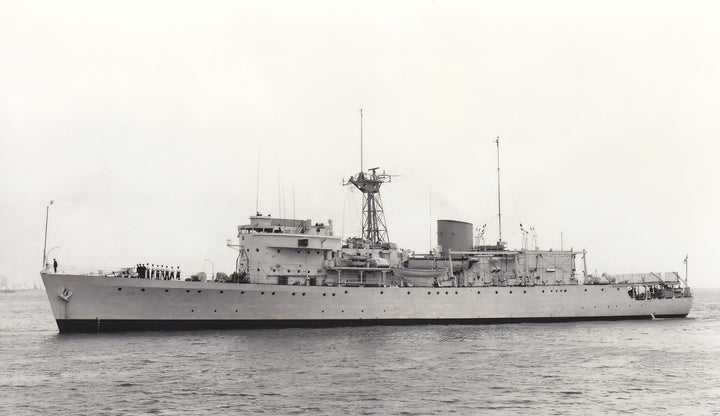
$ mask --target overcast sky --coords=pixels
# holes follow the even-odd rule
[[[51,199],[47,245],[63,267],[131,266],[139,262],[181,266],[184,272],[211,271],[233,271],[235,255],[225,244],[258,208],[264,214],[335,222],[336,234],[359,235],[361,195],[341,183],[359,170],[359,108],[364,108],[364,167],[380,167],[399,176],[382,188],[390,239],[405,248],[425,253],[435,241],[435,219],[454,219],[488,225],[487,242],[497,240],[495,136],[501,136],[503,236],[511,247],[520,247],[519,223],[537,228],[541,248],[559,248],[562,231],[565,248],[587,249],[590,272],[684,271],[683,258],[689,253],[691,286],[720,287],[713,264],[720,251],[720,117],[720,4],[714,1],[492,2],[192,2],[2,1],[0,11],[0,273],[16,283],[37,281],[42,262],[45,209]]]

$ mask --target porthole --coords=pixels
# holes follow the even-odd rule
[[[542,290],[542,293],[545,293],[545,290]]]
[[[189,293],[190,291],[191,290],[186,290],[186,293]]]
[[[601,291],[604,291],[604,288],[601,288]]]
[[[146,290],[143,288],[140,290],[143,292]]]
[[[217,311],[218,310],[214,310],[215,314]]]
[[[238,311],[236,308],[235,312],[237,313]]]
[[[384,292],[382,291],[380,291],[381,296]]]
[[[567,290],[567,289],[565,289],[564,291],[566,294]]]
[[[304,291],[302,294],[302,296],[305,296],[306,295]]]
[[[619,289],[621,288],[617,288],[617,291],[621,290]]]
[[[297,294],[294,292],[293,291],[292,296],[295,296]]]
[[[525,295],[527,293],[525,289],[523,292]]]
[[[275,295],[275,292],[272,292],[271,295]]]
[[[408,291],[407,294],[410,295],[410,291]]]
[[[480,294],[482,292],[478,291],[477,290],[477,294]]]
[[[495,291],[495,294],[498,294],[498,291]]]
[[[324,313],[324,310],[321,310],[321,313]]]
[[[277,253],[280,253],[280,249],[277,249]]]
[[[192,309],[191,312],[194,312],[194,309]]]
[[[459,292],[455,291],[455,295],[459,294],[457,293]]]
[[[264,291],[259,294],[264,295]]]
[[[431,292],[429,290],[428,295],[431,295]]]
[[[122,288],[117,288],[118,291],[122,291]]]
[[[203,290],[198,290],[198,293],[201,293],[202,291]]]
[[[326,293],[323,293],[323,296],[326,296]]]
[[[349,292],[346,290],[343,292],[346,294]]]
[[[168,292],[168,289],[165,289],[165,292]]]
[[[435,293],[438,295],[441,293],[439,291]]]
[[[256,248],[256,252],[259,252],[259,248]]]
[[[242,291],[241,290],[240,294],[244,294],[246,292]]]
[[[511,289],[509,292],[511,295],[513,293]]]
[[[447,291],[444,293],[447,295],[450,293]]]
[[[584,289],[585,292],[587,292],[587,289]]]
[[[332,296],[335,296],[337,294],[333,293],[332,292]]]
[[[222,293],[221,294],[225,292],[222,290],[218,293]]]
[[[360,311],[364,313],[364,310],[362,310]]]
[[[344,310],[341,310],[341,313],[344,313]]]

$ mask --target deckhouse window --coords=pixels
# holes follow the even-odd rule
[[[308,244],[308,239],[298,239],[298,247],[308,247],[309,243]]]

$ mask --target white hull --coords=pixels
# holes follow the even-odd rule
[[[628,285],[566,285],[483,287],[346,287],[246,284],[143,279],[42,273],[42,277],[60,332],[266,327],[437,323],[494,323],[498,322],[635,319],[659,317],[685,317],[691,309],[693,297],[638,300],[628,296]]]

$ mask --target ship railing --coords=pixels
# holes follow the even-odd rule
[[[647,273],[622,274],[614,275],[605,275],[606,278],[617,284],[621,284],[625,283],[630,284],[665,284],[672,285],[684,283],[684,281],[677,272],[666,272],[662,273],[651,272]]]
[[[135,266],[118,266],[114,267],[110,266],[98,266],[76,265],[59,265],[57,274],[65,274],[76,275],[93,276],[116,277],[138,277]],[[52,266],[48,269],[45,269],[44,272],[54,274]],[[178,278],[182,281],[182,275]]]
[[[71,274],[95,276],[101,276],[112,275],[113,273],[117,274],[123,271],[127,271],[129,268],[132,272],[136,271],[134,267],[125,267],[99,266],[77,265],[59,265],[57,273],[60,274]],[[52,266],[48,271],[53,272]]]

